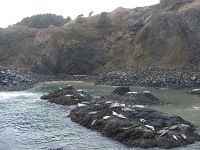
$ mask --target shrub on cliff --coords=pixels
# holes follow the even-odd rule
[[[37,14],[39,15],[30,16],[32,17],[27,17],[21,20],[21,22],[18,22],[17,25],[23,25],[33,28],[47,28],[51,25],[57,26],[61,26],[69,22],[70,20],[71,22],[71,18],[68,16],[67,18],[63,18],[63,16],[58,16],[54,14]]]
[[[87,21],[86,18],[85,19],[83,14],[81,14],[76,17],[76,22],[79,23],[83,23]]]
[[[100,17],[98,21],[97,28],[103,29],[102,28],[104,29],[105,28],[110,28],[112,26],[109,19],[107,12],[102,12],[100,15]]]

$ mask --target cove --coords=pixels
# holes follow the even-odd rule
[[[115,87],[95,85],[83,82],[48,82],[50,83],[39,84],[33,89],[20,92],[0,92],[0,111],[1,115],[0,132],[1,140],[0,149],[6,149],[10,150],[15,149],[54,149],[58,148],[67,149],[78,149],[76,150],[85,149],[120,149],[124,150],[129,149],[123,145],[111,139],[104,137],[99,133],[95,131],[87,129],[75,123],[71,122],[70,118],[67,117],[72,107],[69,107],[51,104],[39,99],[41,95],[59,87],[64,87],[69,84],[70,84],[77,89],[81,89],[92,95],[99,96],[110,93]],[[187,93],[184,92],[191,89],[183,89],[179,90],[171,89],[158,89],[142,87],[131,87],[132,90],[140,92],[141,91],[148,90],[160,99],[168,103],[161,106],[153,106],[149,107],[168,113],[178,115],[189,121],[195,125],[200,125],[200,118],[199,114],[200,98],[199,96],[185,94]],[[184,148],[175,148],[178,149],[196,149],[200,148],[200,143],[197,142]],[[197,132],[200,133],[198,128]],[[131,148],[135,150],[136,148]]]

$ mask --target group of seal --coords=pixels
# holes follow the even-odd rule
[[[64,101],[66,105],[73,104],[71,105],[77,104],[77,107],[71,110],[69,116],[73,122],[77,123],[88,128],[96,130],[100,132],[104,135],[112,138],[128,146],[134,147],[149,148],[155,147],[164,148],[169,148],[178,147],[194,143],[196,141],[200,141],[200,136],[195,132],[195,127],[190,122],[186,121],[180,117],[175,115],[171,115],[155,110],[147,108],[146,105],[142,105],[134,102],[141,94],[145,99],[144,94],[150,94],[150,92],[138,93],[129,91],[126,87],[126,92],[120,92],[120,96],[115,92],[111,93],[111,96],[103,96],[98,99],[96,99],[83,91],[75,90],[71,85],[66,88],[60,89],[43,96],[41,97],[44,99],[48,99],[48,101],[60,104]],[[131,94],[133,99],[124,100],[127,95],[130,96]],[[108,99],[108,97],[120,97],[120,100],[114,99]],[[155,101],[159,101],[151,93],[151,98],[152,96]],[[117,91],[119,92],[119,88]],[[65,96],[70,95],[72,96]]]

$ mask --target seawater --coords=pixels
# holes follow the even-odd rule
[[[40,99],[40,96],[60,87],[64,87],[69,84],[77,89],[81,89],[90,94],[95,96],[99,96],[111,93],[116,88],[109,86],[94,85],[90,83],[80,82],[50,82],[48,83],[42,83],[27,91],[13,92],[0,92],[0,150],[44,150],[61,148],[64,150],[133,150],[142,150],[139,148],[129,148],[118,142],[103,136],[99,132],[85,128],[71,121],[68,116],[70,111],[74,106],[63,106],[52,104]],[[200,97],[198,96],[186,94],[185,91],[192,89],[183,89],[179,90],[175,89],[160,89],[141,87],[131,87],[132,91],[142,92],[147,90],[165,102],[167,104],[160,106],[145,106],[165,112],[178,115],[191,122],[197,126],[197,132],[200,133]],[[174,150],[187,150],[200,149],[200,143],[198,142],[186,147],[176,148]],[[156,150],[154,147],[149,150]]]

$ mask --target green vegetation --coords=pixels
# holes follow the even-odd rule
[[[24,25],[31,28],[47,28],[51,25],[57,26],[61,26],[69,22],[70,20],[71,22],[71,18],[68,16],[67,18],[63,18],[63,16],[58,16],[54,14],[40,14],[36,15],[22,19],[22,21],[17,23],[16,25]]]
[[[100,15],[100,19],[99,17],[97,28],[98,28],[102,29],[103,27],[103,29],[108,28],[110,28],[112,26],[109,19],[107,12],[102,12]]]

